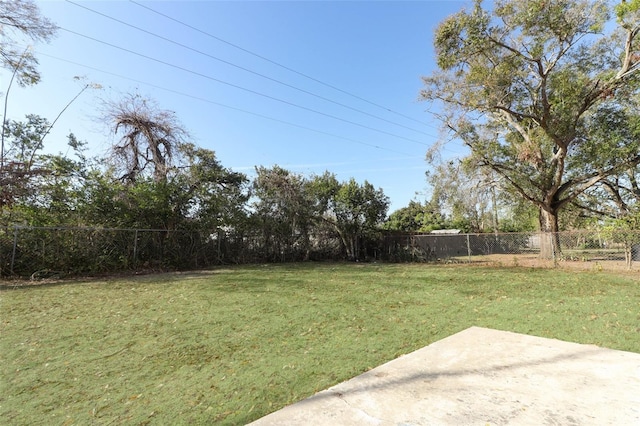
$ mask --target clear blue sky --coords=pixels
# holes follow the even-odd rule
[[[52,120],[82,87],[73,77],[82,75],[86,82],[99,83],[103,89],[87,91],[64,113],[45,142],[47,151],[66,151],[66,135],[71,132],[88,143],[92,154],[105,153],[113,139],[108,127],[98,119],[100,99],[116,99],[128,92],[155,99],[161,108],[174,111],[198,145],[214,150],[223,166],[254,176],[255,165],[282,167],[307,175],[332,171],[341,179],[367,180],[391,197],[391,211],[404,206],[425,188],[425,152],[437,139],[439,125],[426,103],[418,101],[422,75],[430,74],[435,67],[432,39],[435,28],[447,16],[470,5],[471,1],[227,1],[140,1],[141,6],[129,1],[78,1],[79,6],[67,1],[38,1],[42,13],[62,28],[52,43],[35,45],[43,78],[39,85],[24,89],[14,86],[9,95],[8,118],[21,119],[27,113],[37,113]],[[86,7],[158,35],[146,33],[90,11]],[[10,75],[5,70],[0,73],[1,91],[5,93]],[[450,146],[444,155],[455,156],[463,153]]]

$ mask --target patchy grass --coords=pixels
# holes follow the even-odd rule
[[[0,417],[8,424],[243,424],[399,356],[474,325],[640,352],[640,281],[637,276],[538,269],[414,265],[346,264],[306,264],[239,267],[202,272],[5,289],[1,296],[0,353]]]

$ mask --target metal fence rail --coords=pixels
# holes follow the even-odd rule
[[[120,272],[199,269],[222,264],[344,259],[344,252],[340,238],[336,234],[326,233],[307,235],[278,236],[258,233],[248,234],[218,230],[182,230],[120,229],[53,227],[17,227],[0,227],[0,277],[45,278],[80,275],[91,275]],[[640,231],[619,233],[596,231],[563,232],[556,234],[527,233],[487,234],[403,234],[385,233],[376,238],[362,238],[359,242],[358,259],[397,262],[493,263],[497,265],[542,266],[570,266],[579,268],[610,269],[640,269]]]
[[[387,235],[384,239],[384,253],[389,260],[402,261],[438,261],[468,263],[479,262],[490,262],[503,265],[507,264],[537,266],[571,266],[583,268],[592,267],[598,269],[631,269],[638,267],[640,259],[640,231],[627,231],[621,232],[590,230],[563,232],[554,234],[534,232],[528,233],[459,234]]]

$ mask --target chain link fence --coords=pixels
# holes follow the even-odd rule
[[[327,233],[306,238],[298,235],[279,238],[271,234],[248,234],[218,230],[211,231],[201,230],[194,231],[180,230],[172,231],[148,229],[118,229],[67,227],[0,227],[0,277],[39,279],[138,271],[154,271],[199,269],[222,264],[239,264],[269,262],[290,262],[306,260],[340,259],[342,246],[338,237]]]
[[[421,235],[393,234],[384,236],[383,257],[390,261],[411,261],[415,262],[436,261],[450,263],[488,263],[507,266],[540,266],[544,267],[563,266],[581,269],[611,270],[618,269],[640,269],[640,231],[631,231],[596,230],[592,231],[577,231],[554,233],[503,233],[481,234],[425,234]]]
[[[0,277],[41,279],[140,271],[157,271],[199,269],[217,265],[271,262],[291,262],[307,260],[341,260],[345,258],[343,247],[339,236],[330,232],[310,235],[277,236],[272,234],[248,234],[218,230],[212,231],[176,231],[141,229],[56,228],[47,227],[0,227]],[[640,269],[640,231],[615,232],[611,231],[580,231],[554,234],[530,233],[486,234],[401,234],[385,233],[376,238],[360,238],[358,244],[358,256],[359,260],[399,262],[481,263],[508,266],[565,266],[584,269]]]

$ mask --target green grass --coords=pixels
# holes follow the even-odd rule
[[[243,424],[392,359],[474,325],[640,352],[640,281],[637,276],[538,269],[364,264],[308,264],[238,267],[198,273],[151,276],[3,290],[1,296],[0,353],[0,416],[5,424]]]

